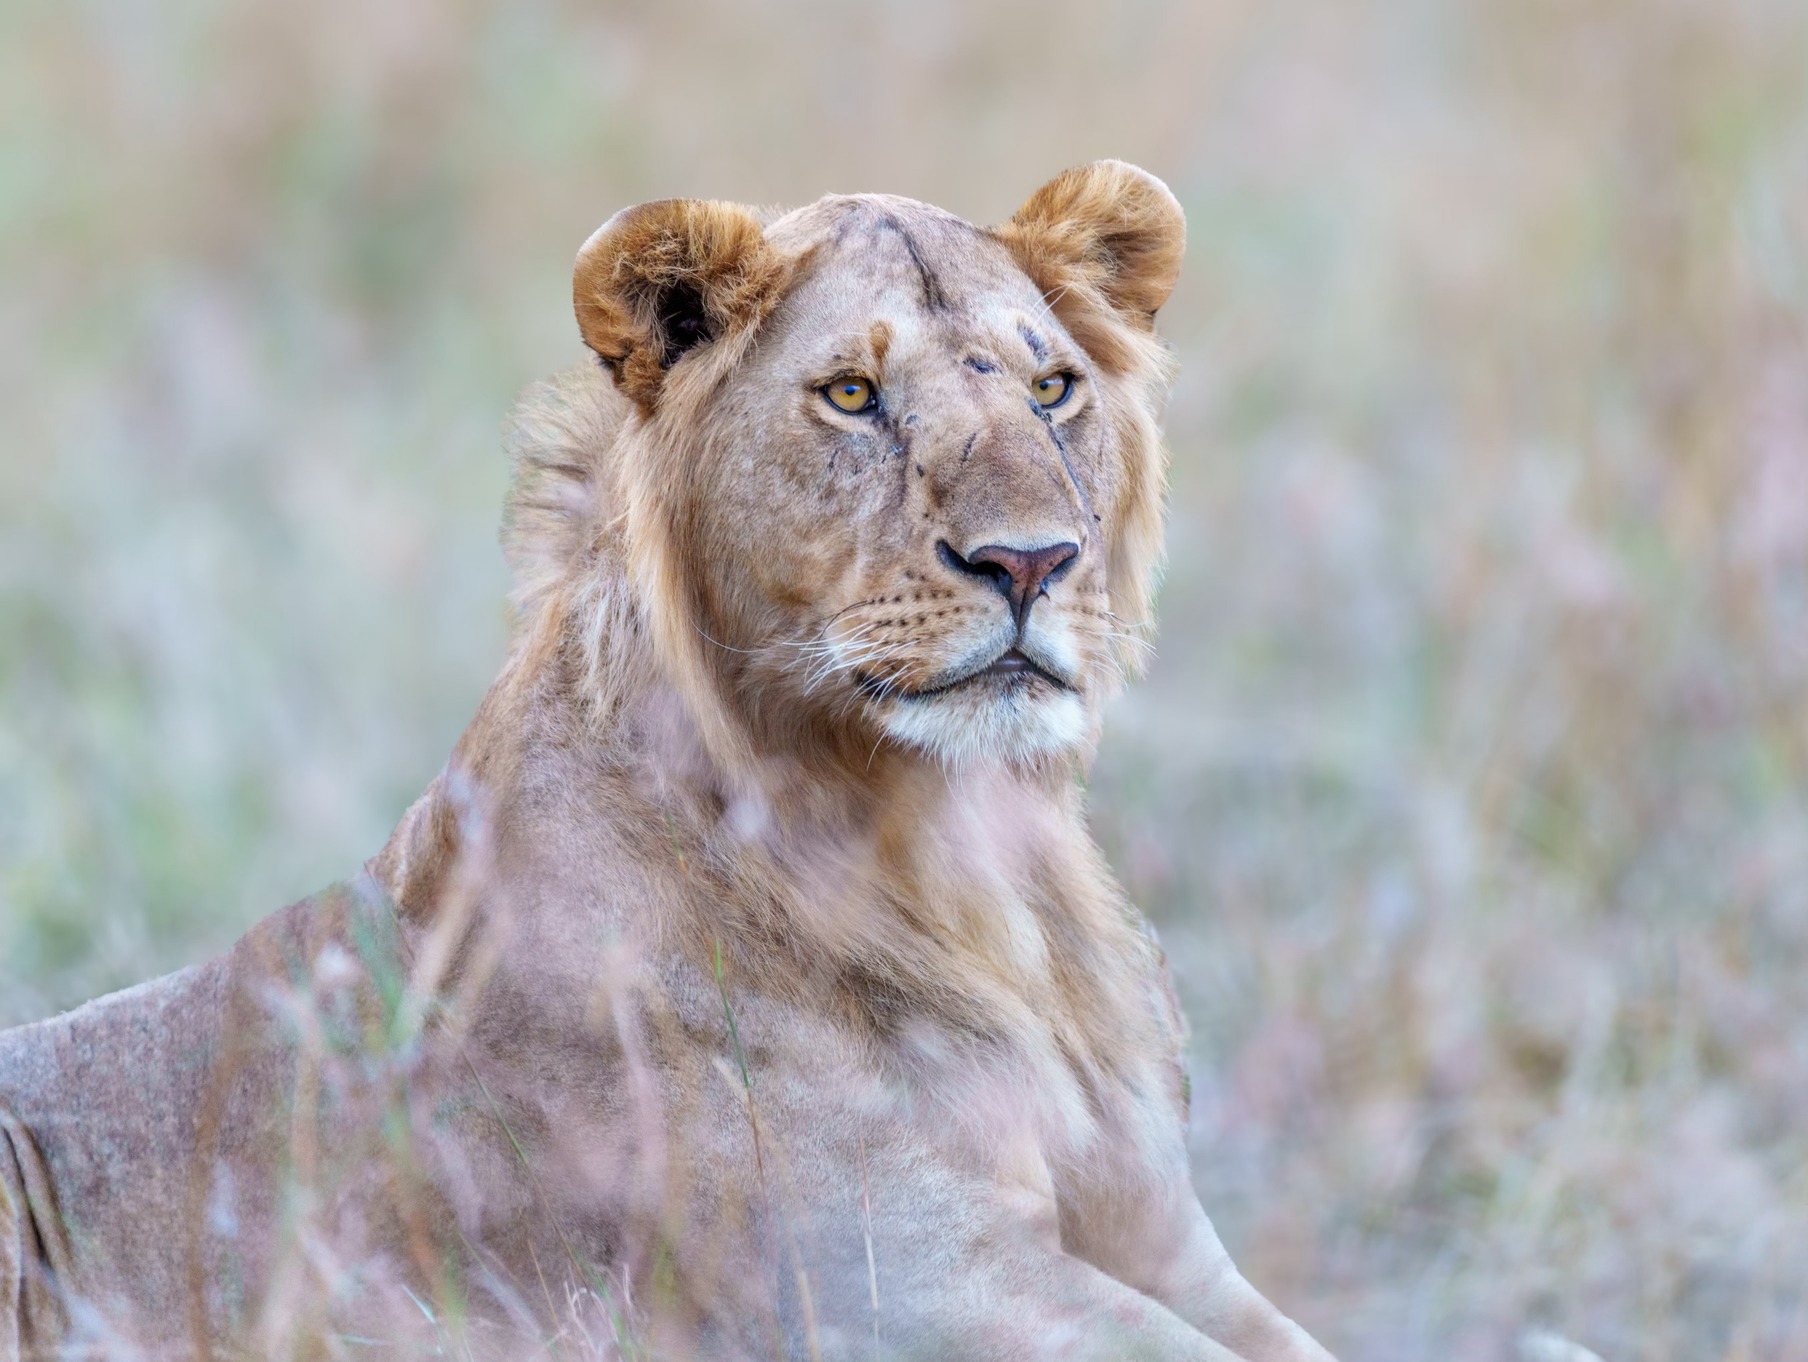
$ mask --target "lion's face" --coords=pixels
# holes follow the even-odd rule
[[[725,551],[708,559],[708,615],[727,645],[756,652],[749,679],[780,704],[857,713],[892,736],[944,758],[1039,753],[1073,746],[1086,736],[1088,712],[1113,661],[1099,503],[1109,503],[1113,480],[1099,435],[1107,418],[1090,363],[1001,244],[919,204],[845,198],[820,205],[768,232],[770,241],[820,241],[717,400],[730,429],[743,432],[709,451],[696,506],[704,536]]]
[[[645,416],[683,461],[663,461],[658,497],[687,574],[697,630],[713,671],[767,724],[813,725],[873,743],[885,735],[945,762],[1028,761],[1082,747],[1095,731],[1099,703],[1120,681],[1133,631],[1141,624],[1161,471],[1148,411],[1152,350],[1100,330],[1102,323],[1147,338],[1147,317],[1095,297],[1091,353],[1028,271],[1023,244],[910,200],[863,196],[827,199],[777,221],[758,235],[760,258],[781,263],[735,345],[709,305],[709,283],[660,298],[661,374]],[[586,334],[631,386],[632,358]],[[698,339],[674,357],[672,337]]]

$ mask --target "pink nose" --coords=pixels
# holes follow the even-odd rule
[[[1021,549],[998,545],[983,545],[962,556],[944,542],[937,545],[942,561],[957,572],[986,580],[1009,601],[1018,627],[1021,631],[1035,601],[1044,593],[1048,585],[1065,573],[1080,554],[1080,546],[1071,542],[1061,542],[1030,549]]]

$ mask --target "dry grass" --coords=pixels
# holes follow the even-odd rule
[[[1100,835],[1174,954],[1195,1026],[1198,1181],[1245,1269],[1351,1361],[1507,1357],[1522,1329],[1549,1328],[1617,1362],[1808,1357],[1808,11],[1794,0],[1340,0],[1036,7],[487,3],[14,3],[0,13],[0,729],[0,1022],[18,1021],[218,949],[257,915],[354,867],[439,764],[500,659],[505,585],[493,535],[505,476],[495,431],[514,389],[574,355],[566,273],[574,247],[615,207],[669,193],[795,202],[831,189],[887,188],[991,221],[1061,166],[1109,153],[1168,177],[1191,215],[1189,271],[1165,319],[1184,372],[1168,421],[1177,462],[1161,661],[1118,712],[1093,788]]]

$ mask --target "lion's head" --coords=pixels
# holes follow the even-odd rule
[[[1160,181],[1125,163],[1101,162],[1058,176],[1001,228],[981,229],[923,203],[887,196],[834,196],[770,221],[734,204],[677,200],[620,212],[583,246],[573,286],[581,333],[627,400],[594,514],[615,522],[643,622],[669,671],[692,682],[734,717],[719,729],[758,744],[762,732],[866,754],[885,737],[942,761],[1031,763],[1084,748],[1095,734],[1100,703],[1133,668],[1147,628],[1165,461],[1154,425],[1168,370],[1152,320],[1176,279],[1185,236],[1182,210]],[[595,534],[573,536],[576,563],[596,557]]]

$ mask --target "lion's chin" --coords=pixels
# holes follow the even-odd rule
[[[1080,695],[1070,690],[1057,690],[1044,684],[1002,686],[989,684],[918,699],[896,699],[885,703],[878,718],[889,736],[954,768],[980,764],[1021,764],[1082,748],[1089,732],[1089,718]]]

